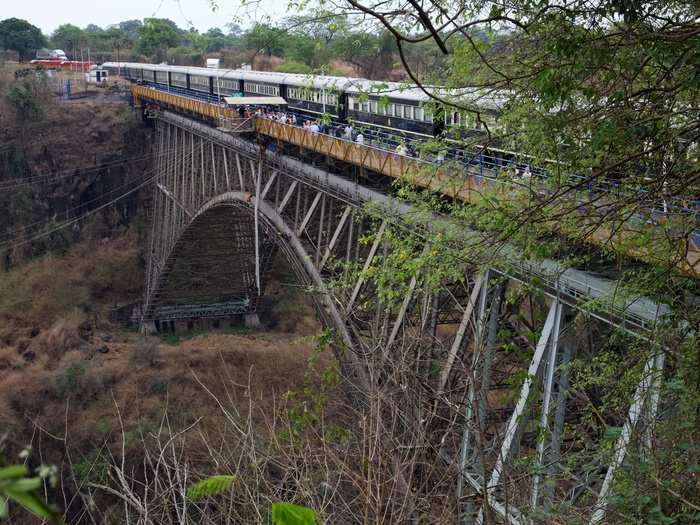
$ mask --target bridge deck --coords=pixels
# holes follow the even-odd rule
[[[487,193],[495,191],[502,195],[530,193],[544,195],[552,190],[545,187],[545,182],[533,177],[524,178],[518,182],[497,177],[488,167],[449,163],[440,165],[324,134],[311,132],[301,127],[286,124],[265,118],[256,118],[255,123],[255,132],[285,143],[294,145],[394,179],[406,179],[420,187],[469,203],[476,203]],[[613,226],[583,224],[589,231],[587,240],[595,244],[613,247],[622,253],[648,261],[663,263],[655,257],[655,253],[667,253],[669,239],[663,227],[654,228],[667,221],[667,217],[659,217],[652,209],[644,215],[628,218]],[[202,101],[141,86],[132,86],[132,93],[137,104],[140,99],[151,100],[188,114],[198,115],[215,122],[236,120],[240,117],[235,110]],[[700,243],[692,235],[689,240],[680,242],[676,250],[679,270],[695,277],[700,276]],[[643,247],[630,247],[629,237],[644,234],[647,241]],[[585,206],[580,206],[583,202],[570,200],[562,205],[578,207],[585,223]],[[595,195],[596,208],[605,212],[604,199]],[[614,206],[614,199],[610,199],[610,214]]]

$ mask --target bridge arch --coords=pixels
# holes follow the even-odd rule
[[[342,315],[333,301],[321,274],[313,263],[313,258],[283,215],[272,205],[248,192],[240,191],[227,191],[213,197],[200,206],[195,212],[190,214],[189,222],[180,230],[180,238],[199,220],[216,210],[232,207],[243,211],[253,219],[257,212],[260,240],[271,240],[283,254],[300,282],[310,286],[315,290],[314,296],[322,322],[333,329],[347,348],[352,348],[353,343]],[[176,241],[168,259],[176,256]],[[146,319],[153,313],[147,310],[145,314]],[[153,309],[153,305],[147,301],[147,308]],[[163,275],[161,274],[157,286],[162,283]]]

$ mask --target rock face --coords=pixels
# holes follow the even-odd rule
[[[52,235],[34,239],[40,228],[54,227],[80,216],[120,195],[138,182],[149,169],[150,134],[144,130],[138,117],[124,101],[103,96],[96,100],[73,101],[69,103],[51,102],[41,122],[18,122],[0,112],[0,143],[7,145],[0,149],[0,186],[7,189],[0,193],[0,235],[17,239],[16,246],[2,254],[2,267],[6,270],[27,259],[50,250],[63,250],[75,241],[98,238],[108,238],[132,221],[137,213],[140,196],[135,192],[117,204],[58,230]]]

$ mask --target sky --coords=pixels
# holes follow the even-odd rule
[[[83,28],[89,24],[95,24],[102,27],[125,20],[146,18],[154,16],[171,19],[184,29],[189,27],[190,23],[200,31],[205,31],[212,27],[222,27],[239,17],[238,23],[244,28],[250,26],[252,20],[261,20],[267,16],[277,20],[285,16],[287,0],[262,0],[254,6],[242,7],[240,0],[216,0],[220,9],[216,12],[212,11],[210,0],[59,0],[1,0],[0,19],[11,18],[22,18],[39,27],[48,36],[61,24],[70,23]]]

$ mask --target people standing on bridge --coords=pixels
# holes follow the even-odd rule
[[[309,127],[308,130],[309,131],[313,133],[318,133],[319,131],[319,127],[317,123],[317,122],[314,121]]]
[[[352,140],[353,130],[352,126],[349,124],[347,124],[344,130],[344,133],[343,138],[350,141]]]

